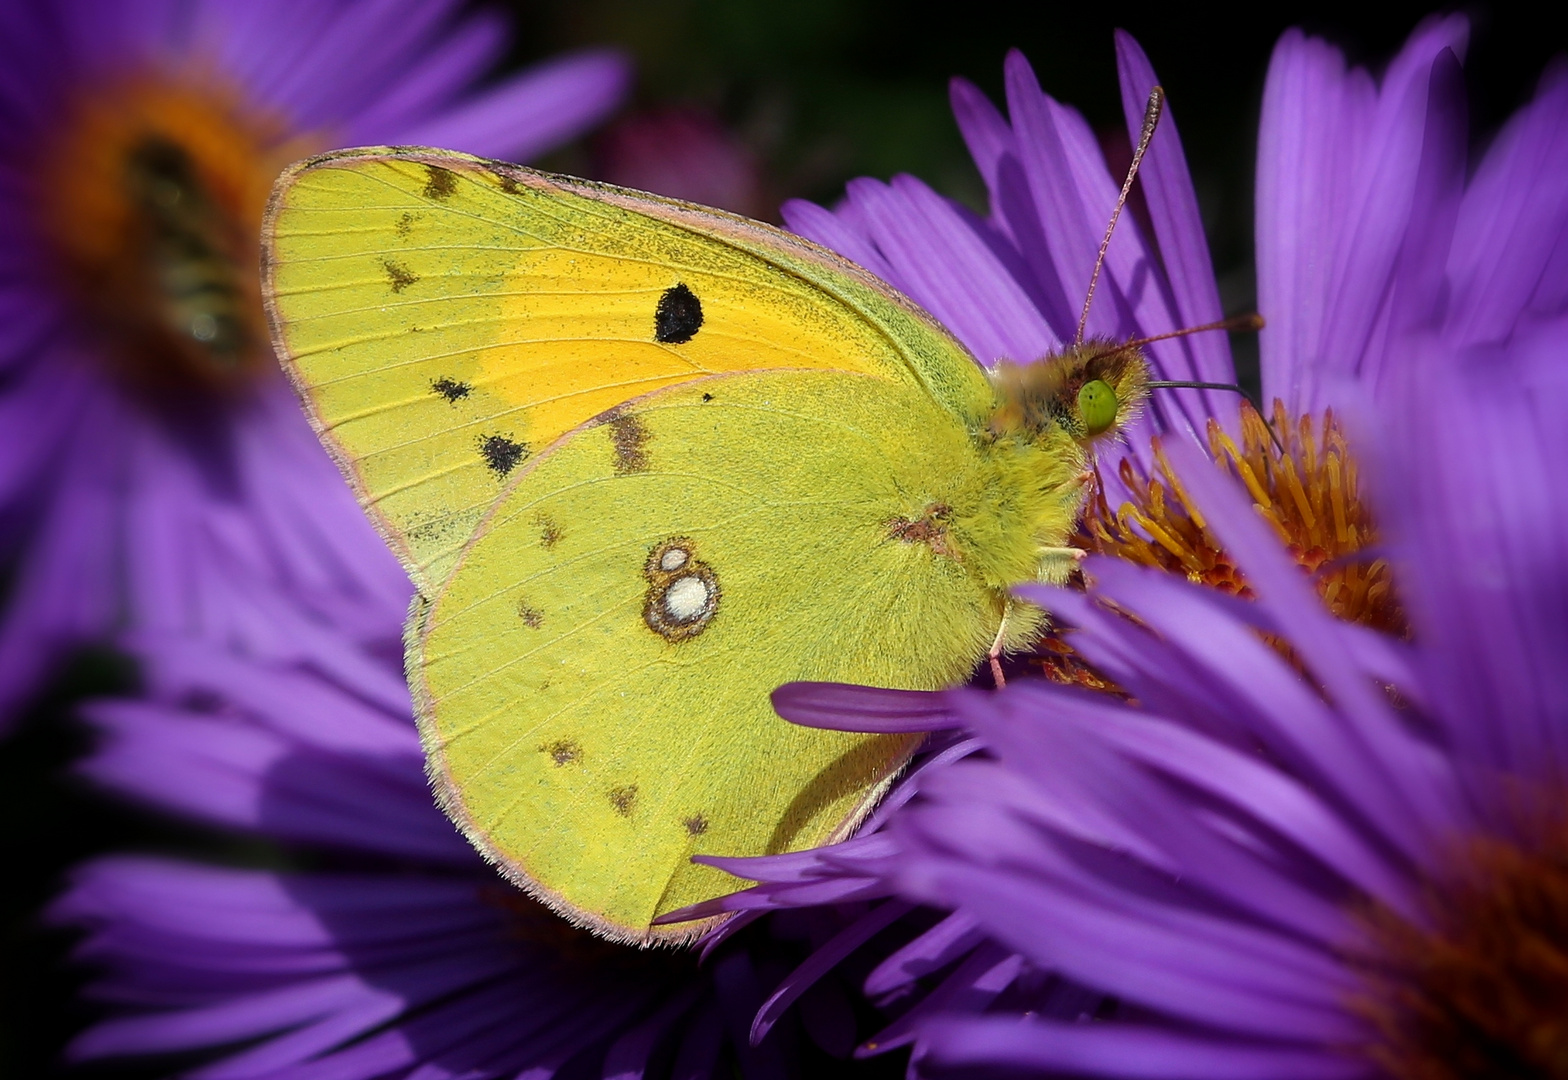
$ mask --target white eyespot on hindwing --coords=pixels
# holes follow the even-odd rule
[[[678,536],[658,544],[649,553],[642,572],[650,585],[645,598],[643,615],[645,624],[653,631],[672,643],[684,641],[702,632],[715,616],[720,598],[720,589],[716,574],[710,566],[697,559],[692,540]]]
[[[675,579],[664,590],[663,603],[666,615],[672,620],[679,623],[690,622],[702,616],[711,605],[712,593],[710,585],[704,578],[696,574],[689,574]]]

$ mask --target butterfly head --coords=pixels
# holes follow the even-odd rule
[[[1002,360],[991,373],[997,402],[989,422],[992,433],[998,437],[1015,436],[1033,440],[1059,430],[1084,446],[1123,430],[1138,414],[1148,393],[1149,367],[1138,344],[1093,339],[1028,365]]]

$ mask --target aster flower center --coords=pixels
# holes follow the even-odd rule
[[[1328,609],[1340,618],[1398,634],[1405,633],[1405,617],[1395,594],[1389,565],[1375,554],[1376,527],[1360,492],[1358,469],[1332,411],[1316,421],[1311,417],[1292,418],[1276,403],[1272,434],[1254,409],[1243,407],[1239,444],[1211,418],[1207,435],[1215,464],[1244,483],[1260,514],[1314,581]],[[1125,459],[1119,474],[1134,498],[1112,513],[1102,492],[1092,500],[1077,542],[1087,550],[1186,575],[1191,581],[1238,595],[1249,595],[1248,585],[1186,495],[1155,440],[1156,475],[1142,478]]]
[[[1382,960],[1367,972],[1368,995],[1354,1004],[1379,1036],[1366,1051],[1388,1075],[1399,1080],[1466,1080],[1491,1076],[1568,1078],[1568,826],[1558,824],[1526,845],[1492,837],[1471,841],[1456,862],[1461,869],[1426,895],[1426,926],[1417,927],[1381,909],[1368,920]]]
[[[117,375],[141,389],[157,392],[197,388],[220,392],[241,388],[269,365],[258,285],[259,227],[271,181],[282,166],[311,148],[303,138],[290,140],[283,121],[245,109],[221,82],[196,75],[183,81],[133,75],[97,85],[75,97],[41,156],[38,191],[41,228],[62,280],[83,316],[80,326]]]

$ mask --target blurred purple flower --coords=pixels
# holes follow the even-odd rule
[[[0,720],[33,689],[60,651],[121,626],[195,632],[276,656],[304,656],[309,647],[276,630],[268,611],[288,592],[315,617],[364,639],[394,627],[408,587],[319,447],[272,362],[256,292],[256,233],[270,180],[289,159],[329,146],[387,142],[439,144],[484,153],[528,158],[583,130],[617,104],[627,80],[626,62],[611,52],[592,52],[555,60],[479,90],[474,85],[505,49],[504,20],[443,0],[248,3],[72,0],[10,4],[0,11],[1,223],[7,270],[0,291],[5,327],[0,350],[0,556],[15,563],[16,584],[0,630]]]
[[[747,1033],[767,990],[862,908],[794,912],[730,939],[703,958],[690,950],[640,950],[605,942],[571,926],[509,885],[481,860],[431,802],[405,686],[397,662],[366,659],[348,645],[305,666],[250,659],[198,640],[158,637],[138,643],[148,687],[142,698],[93,702],[86,715],[104,736],[84,771],[102,785],[151,807],[280,842],[313,869],[296,872],[226,868],[164,858],[117,856],[85,864],[52,910],[52,919],[87,931],[78,956],[104,972],[87,989],[110,1013],[78,1038],[68,1052],[76,1062],[131,1055],[179,1054],[205,1062],[184,1075],[206,1078],[548,1077],[824,1077],[855,1042],[855,1016],[845,990],[832,979],[818,984],[784,1031],[753,1048]]]
[[[638,111],[617,121],[593,138],[595,176],[611,183],[664,195],[757,218],[770,218],[777,201],[768,196],[760,162],[752,151],[710,113],[693,108]]]
[[[932,1059],[949,1066],[1006,1066],[1062,1075],[1168,1077],[1558,1076],[1568,1045],[1568,693],[1568,567],[1561,538],[1568,525],[1568,318],[1525,319],[1504,344],[1460,347],[1431,336],[1414,345],[1421,365],[1392,387],[1376,449],[1378,509],[1413,627],[1409,644],[1330,617],[1294,561],[1254,513],[1249,500],[1190,445],[1171,448],[1183,484],[1248,576],[1258,600],[1242,605],[1180,579],[1109,560],[1091,560],[1089,593],[1026,589],[1075,626],[1074,647],[1128,690],[1136,704],[1041,683],[955,697],[953,707],[990,750],[925,782],[926,802],[896,824],[901,892],[954,908],[1028,959],[1117,997],[1117,1021],[1075,1025],[1009,1017],[938,1020],[920,1032]],[[1289,645],[1287,660],[1258,631]]]

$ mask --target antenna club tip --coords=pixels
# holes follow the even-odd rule
[[[1237,330],[1245,332],[1258,332],[1266,326],[1266,321],[1262,315],[1257,313],[1249,313],[1238,318]]]

